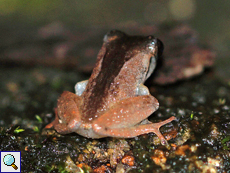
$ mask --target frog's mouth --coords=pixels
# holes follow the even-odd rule
[[[152,56],[150,59],[148,71],[147,71],[145,80],[150,77],[150,76],[153,72],[156,66],[156,62],[157,54],[156,56]]]
[[[155,43],[155,48],[154,55],[150,57],[149,67],[147,73],[146,72],[146,77],[145,79],[149,78],[150,76],[153,72],[156,66],[158,58],[162,56],[164,48],[164,46],[162,42],[160,42],[162,41],[158,39],[154,39],[154,41],[156,44]]]

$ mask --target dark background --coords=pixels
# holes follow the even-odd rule
[[[125,0],[108,1],[106,0],[98,0],[92,1],[88,0],[84,1],[74,0],[42,0],[36,1],[26,0],[22,1],[14,0],[8,1],[2,0],[0,3],[0,30],[1,34],[0,45],[8,44],[11,40],[12,35],[20,35],[20,33],[27,32],[33,29],[55,22],[60,22],[66,26],[74,28],[81,28],[95,26],[106,26],[107,28],[115,24],[125,24],[134,22],[144,25],[175,21],[185,22],[191,25],[199,34],[201,41],[206,41],[217,51],[216,69],[216,73],[223,78],[228,79],[230,78],[229,62],[230,32],[229,33],[230,23],[230,1],[219,0],[221,1],[209,0],[182,0],[157,1],[145,0],[141,1]]]

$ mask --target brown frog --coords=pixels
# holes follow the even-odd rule
[[[153,132],[159,137],[163,145],[169,145],[159,130],[159,128],[175,119],[175,116],[158,123],[153,123],[147,120],[150,115],[158,109],[159,105],[158,100],[150,94],[148,88],[143,84],[152,73],[156,65],[157,57],[162,53],[163,45],[161,41],[151,36],[144,37],[142,36],[129,36],[120,31],[114,30],[106,34],[103,41],[103,45],[98,55],[96,65],[89,80],[77,83],[75,87],[76,94],[66,91],[65,90],[58,100],[56,112],[56,119],[45,128],[49,128],[54,127],[58,133],[65,134],[75,132],[88,138],[116,137],[123,138],[131,138],[143,134]]]

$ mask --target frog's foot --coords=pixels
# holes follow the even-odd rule
[[[75,94],[67,91],[64,91],[58,100],[57,107],[55,110],[55,120],[46,126],[45,128],[49,128],[54,127],[54,128],[58,133],[65,134],[70,133],[76,131],[79,127],[81,123],[80,118],[81,120],[81,118],[78,106],[80,101],[81,101],[81,98]]]
[[[55,117],[54,121],[53,121],[49,124],[45,126],[45,129],[49,129],[53,127],[58,133],[62,133],[62,134],[70,132],[69,128],[65,125],[67,124],[62,123],[64,124],[60,123],[60,120],[57,113],[57,108],[55,108]]]
[[[75,129],[79,127],[79,123],[73,120],[74,121],[70,121],[68,124],[61,122],[63,121],[59,119],[57,114],[57,110],[55,107],[55,120],[49,124],[45,126],[45,129],[49,129],[53,127],[57,132],[61,134],[65,134],[72,133]]]
[[[100,127],[96,124],[95,123],[94,128],[97,132],[97,133],[113,137],[129,138],[133,138],[133,137],[148,133],[154,133],[158,136],[161,141],[161,144],[165,146],[168,149],[170,149],[170,146],[165,138],[161,133],[159,129],[160,129],[160,127],[176,119],[174,116],[173,116],[168,119],[158,123],[140,124],[132,127],[122,128],[112,128],[106,127],[104,128]]]
[[[168,118],[168,119],[158,123],[151,123],[150,125],[152,126],[149,130],[154,133],[158,136],[160,140],[162,145],[166,146],[166,148],[170,149],[170,147],[167,141],[163,135],[161,133],[159,129],[160,129],[160,127],[166,124],[167,124],[172,121],[176,119],[173,115],[172,117]]]
[[[55,125],[53,124],[58,124],[59,119],[57,115],[57,108],[54,109],[55,113],[55,120],[50,123],[44,127],[46,128],[44,129],[49,129],[53,127]]]

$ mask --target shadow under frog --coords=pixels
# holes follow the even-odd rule
[[[161,41],[151,36],[129,36],[120,31],[112,30],[104,36],[103,45],[97,57],[97,62],[89,80],[83,81],[76,84],[75,88],[76,94],[66,91],[64,91],[58,100],[56,111],[56,116],[54,121],[46,126],[46,128],[54,127],[58,133],[65,134],[75,132],[88,138],[116,137],[123,138],[131,138],[143,134],[154,132],[160,139],[162,144],[168,146],[167,140],[163,136],[158,128],[176,119],[172,117],[164,121],[157,123],[153,123],[147,120],[150,115],[158,109],[159,105],[158,100],[150,94],[148,88],[143,84],[152,73],[155,68],[158,56],[162,53],[163,45]]]

